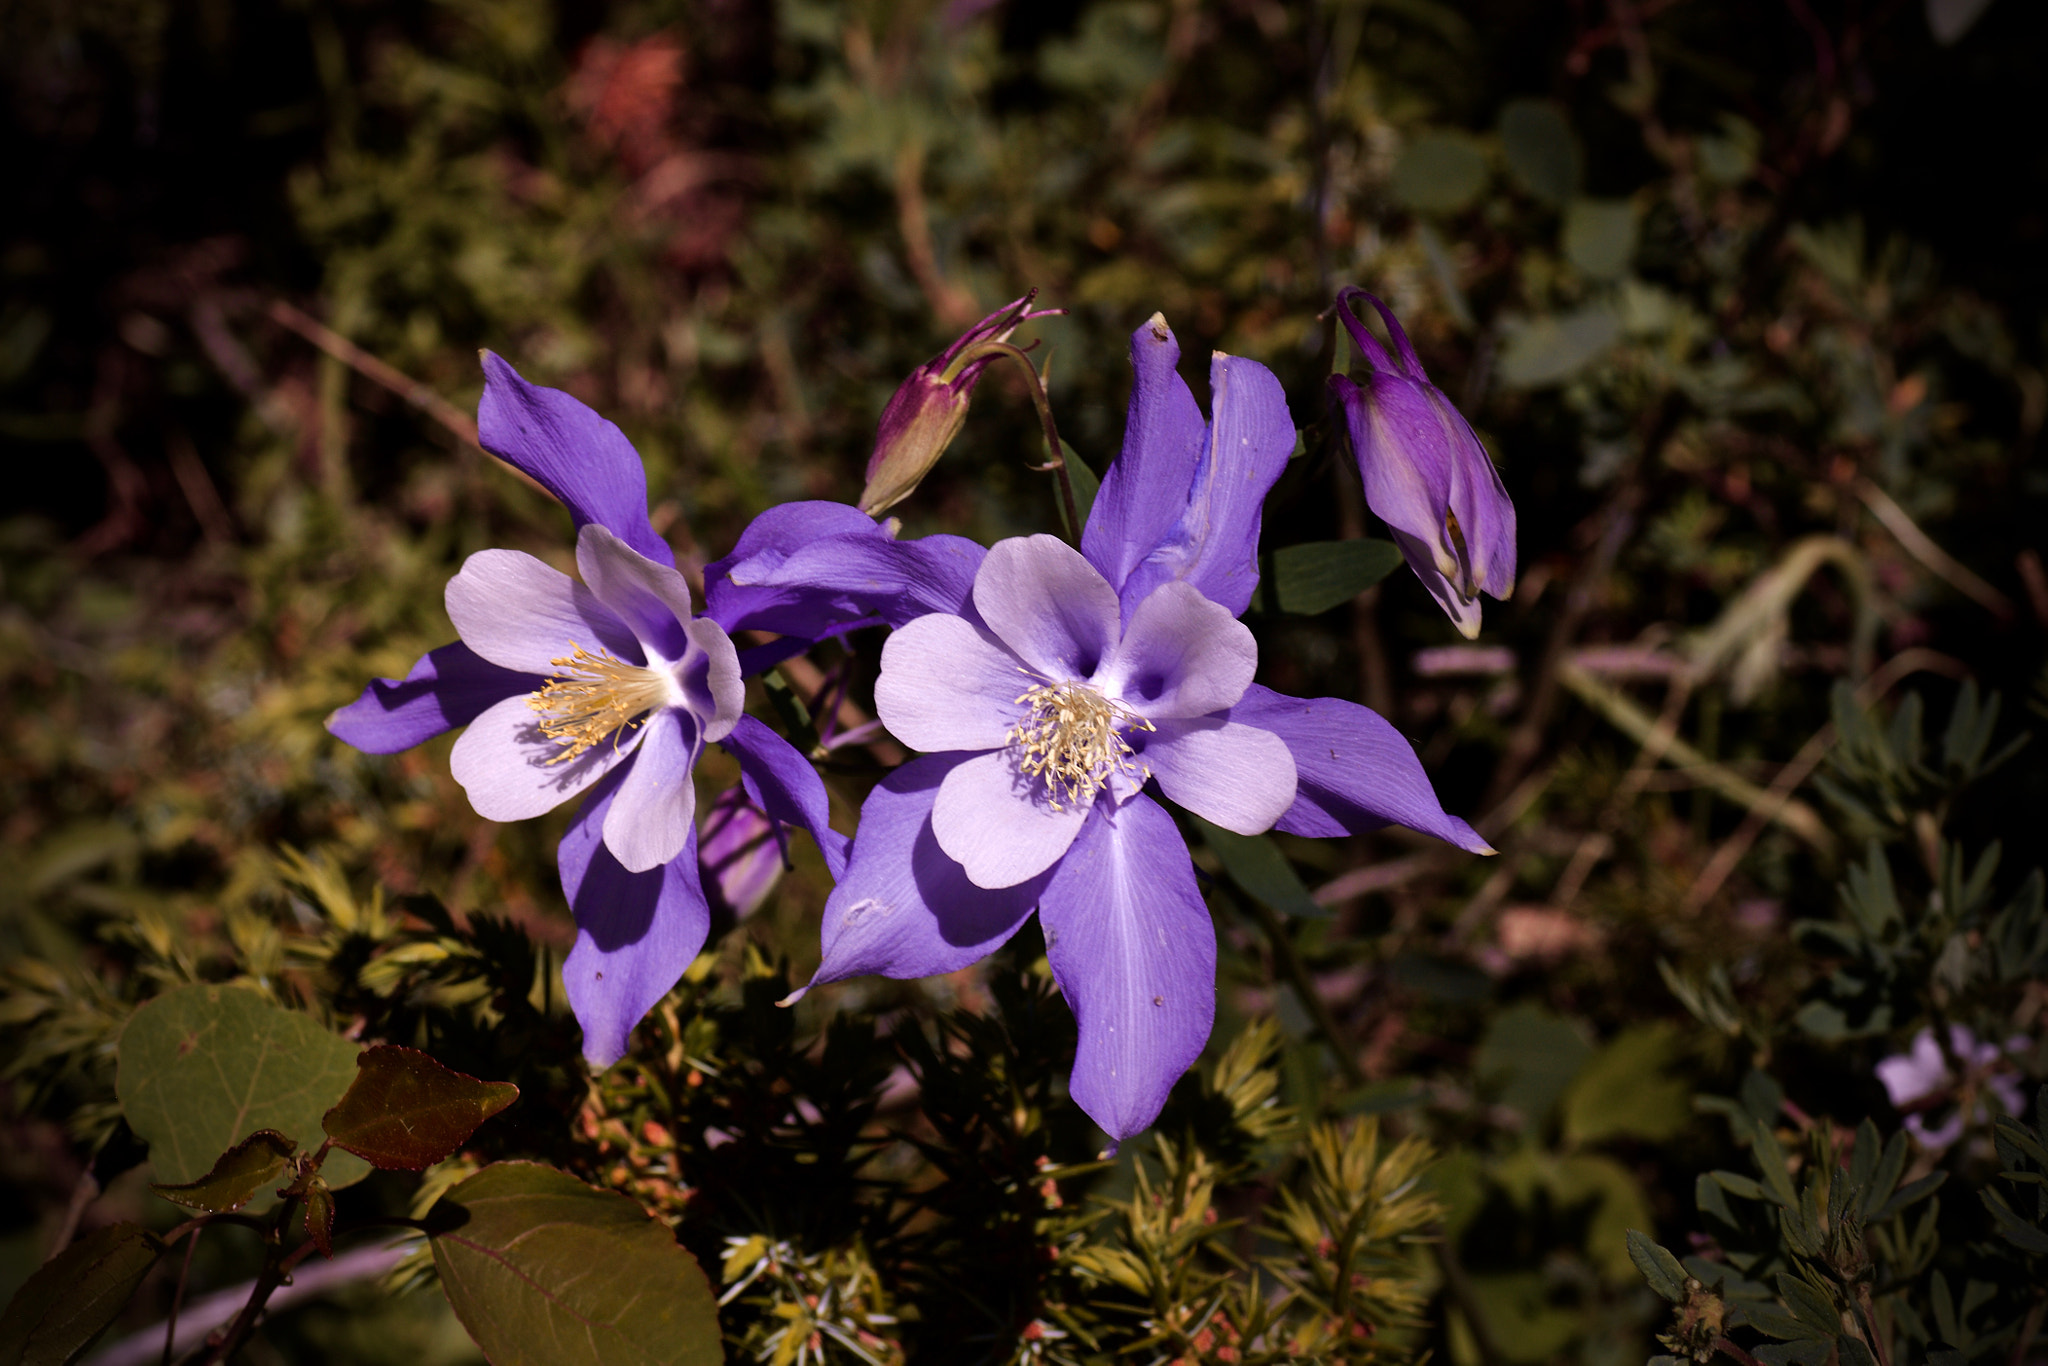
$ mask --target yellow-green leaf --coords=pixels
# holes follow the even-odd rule
[[[79,1359],[126,1307],[131,1295],[165,1249],[161,1241],[135,1223],[122,1223],[87,1233],[29,1277],[0,1314],[0,1366],[64,1366]]]
[[[321,1116],[339,1100],[354,1079],[358,1046],[332,1033],[306,1014],[277,1007],[247,988],[202,985],[177,989],[143,1005],[128,1021],[117,1046],[116,1092],[131,1128],[148,1143],[155,1176],[173,1185],[203,1178],[223,1151],[256,1129],[272,1129],[304,1146],[316,1146],[322,1137]],[[368,1163],[345,1153],[331,1153],[322,1168],[330,1186],[346,1186],[368,1174]],[[258,1192],[249,1207],[259,1212],[275,1202],[269,1192]]]
[[[623,1195],[595,1190],[553,1168],[531,1162],[503,1162],[486,1168],[449,1191],[429,1215],[429,1234],[443,1289],[461,1322],[495,1366],[716,1366],[725,1359],[712,1292],[701,1270],[668,1229]]]

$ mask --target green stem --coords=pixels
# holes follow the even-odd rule
[[[1008,342],[990,340],[968,347],[957,356],[942,379],[955,376],[974,360],[994,356],[1008,357],[1021,367],[1027,377],[1027,389],[1041,422],[1043,435],[1048,451],[1048,463],[1033,469],[1054,473],[1070,539],[1078,543],[1081,530],[1077,506],[1066,465],[1063,446],[1058,435],[1047,392],[1037,369],[1024,350]]]
[[[189,1279],[190,1272],[203,1224],[193,1228],[177,1281],[166,1321],[164,1343],[161,1359],[162,1366],[171,1366],[175,1342],[176,1326]]]
[[[1344,1034],[1299,957],[1280,917],[1263,903],[1252,897],[1236,898],[1241,906],[1247,906],[1271,944],[1275,966],[1294,989],[1317,1030],[1323,1037],[1348,1083],[1353,1086],[1362,1085],[1366,1078],[1345,1039]]]
[[[1447,1296],[1462,1316],[1471,1335],[1476,1354],[1483,1366],[1499,1366],[1505,1359],[1493,1335],[1477,1291],[1450,1243],[1448,1234],[1439,1230],[1439,1237],[1430,1245]]]

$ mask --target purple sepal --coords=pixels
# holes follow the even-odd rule
[[[1168,536],[1186,508],[1185,491],[1194,487],[1207,433],[1206,424],[1190,390],[1175,368],[1180,356],[1178,344],[1162,315],[1156,314],[1132,334],[1129,351],[1134,377],[1122,450],[1105,474],[1081,539],[1081,550],[1112,587],[1120,589],[1140,563]]]
[[[1464,635],[1476,636],[1480,625],[1479,593],[1504,599],[1512,593],[1516,570],[1516,514],[1492,461],[1463,415],[1430,381],[1404,331],[1386,304],[1362,290],[1347,287],[1339,296],[1337,313],[1373,371],[1362,385],[1335,374],[1327,384],[1332,402],[1349,433],[1370,508],[1393,530],[1408,562]],[[1396,345],[1391,356],[1353,312],[1353,301],[1363,299],[1379,311]]]
[[[1186,500],[1174,522],[1125,580],[1120,591],[1125,621],[1158,584],[1178,579],[1186,581],[1235,616],[1249,608],[1258,580],[1257,554],[1264,497],[1285,470],[1297,437],[1279,382],[1268,369],[1254,361],[1218,354],[1213,357],[1210,373],[1213,415],[1191,483],[1145,493],[1155,497],[1186,486]]]
[[[1445,813],[1412,747],[1386,720],[1364,706],[1333,698],[1299,699],[1254,684],[1228,713],[1230,719],[1273,732],[1286,744],[1296,763],[1296,799],[1274,828],[1296,835],[1325,838],[1397,824],[1436,837],[1475,853],[1495,852],[1466,822]]]
[[[758,719],[744,714],[720,743],[739,760],[745,789],[751,800],[774,819],[808,830],[817,842],[829,871],[836,882],[845,875],[850,839],[829,827],[829,800],[821,779],[812,764],[783,738]]]
[[[1142,794],[1113,811],[1099,803],[1070,851],[1058,865],[1039,905],[1049,964],[1078,1024],[1079,1041],[1069,1094],[1116,1141],[1127,1139],[1152,1124],[1176,1080],[1195,1062],[1210,1034],[1214,1019],[1216,950],[1213,923],[1200,894],[1187,848],[1171,816]]]
[[[674,552],[653,530],[648,513],[645,469],[637,452],[618,427],[566,392],[527,383],[505,359],[485,350],[482,356],[487,384],[479,406],[479,444],[534,479],[566,506],[578,530],[588,523],[603,526],[649,559],[673,568]]]
[[[562,968],[567,997],[584,1033],[584,1056],[594,1068],[606,1068],[625,1054],[634,1026],[674,985],[703,946],[709,931],[709,911],[700,881],[696,832],[692,829],[681,853],[668,863],[643,873],[629,873],[605,846],[602,833],[606,815],[621,781],[616,771],[599,782],[577,814],[558,848],[558,868],[578,926],[577,940]]]
[[[324,723],[330,734],[366,753],[387,754],[405,750],[454,728],[467,725],[488,708],[510,697],[539,690],[546,679],[488,663],[459,641],[432,650],[418,660],[403,680],[373,679],[356,702],[333,711]]]
[[[978,544],[957,536],[937,535],[906,542],[892,539],[886,527],[843,505],[811,502],[780,505],[755,519],[730,555],[706,568],[707,615],[730,632],[754,628],[814,640],[848,629],[850,624],[875,616],[893,627],[930,612],[968,614],[974,576],[986,551]]]
[[[1005,943],[1033,908],[1052,877],[1050,872],[1012,887],[989,891],[970,883],[960,865],[941,850],[931,827],[931,811],[944,778],[971,755],[953,753],[924,756],[898,768],[873,789],[864,805],[849,867],[827,900],[821,930],[823,958],[811,985],[872,973],[900,979],[949,973],[974,963]]]

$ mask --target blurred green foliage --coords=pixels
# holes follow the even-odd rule
[[[1944,46],[1915,6],[1066,0],[1062,3],[360,0],[22,1],[0,13],[10,214],[0,229],[0,431],[18,489],[0,526],[0,826],[15,873],[0,884],[2,1286],[12,1291],[72,1229],[175,1218],[125,1172],[145,1154],[116,1082],[120,1033],[140,1006],[196,984],[234,984],[341,1036],[411,1045],[524,1096],[416,1189],[379,1174],[337,1195],[344,1215],[425,1211],[484,1160],[539,1157],[655,1211],[710,1274],[734,1360],[1245,1360],[1443,1356],[1460,1366],[1708,1353],[1724,1335],[1765,1361],[1805,1359],[1825,1312],[1879,1360],[2018,1359],[2041,1326],[2037,1116],[1999,1117],[1995,1088],[1963,1067],[1922,1104],[1964,1117],[1957,1143],[1914,1142],[1872,1069],[1930,1028],[2022,1041],[1997,1068],[2032,1088],[2048,1071],[2038,839],[2048,798],[2038,744],[2048,592],[2040,555],[2044,478],[2042,11],[2005,0]],[[1122,337],[1158,309],[1176,326],[1198,395],[1212,345],[1271,364],[1288,388],[1303,446],[1267,508],[1269,556],[1374,530],[1322,414],[1322,375],[1349,363],[1321,315],[1343,282],[1385,296],[1497,458],[1521,516],[1521,588],[1468,649],[1404,572],[1354,598],[1274,596],[1255,616],[1267,684],[1368,702],[1414,740],[1443,796],[1502,852],[1476,861],[1393,834],[1207,845],[1221,945],[1217,1039],[1157,1127],[1109,1163],[1062,1094],[1072,1027],[1025,943],[981,970],[921,984],[860,980],[773,1008],[812,965],[825,873],[807,848],[768,906],[722,936],[604,1078],[584,1072],[554,970],[570,934],[552,857],[564,817],[501,828],[471,814],[438,743],[386,760],[337,746],[320,718],[449,635],[439,592],[466,553],[506,544],[567,564],[560,511],[468,444],[483,346],[617,419],[647,458],[657,526],[700,565],[772,501],[857,495],[875,418],[898,381],[982,311],[1035,285],[1069,316],[1037,325],[1064,437],[1099,472],[1121,439]],[[1053,525],[1030,410],[999,370],[904,522],[989,538]],[[383,1295],[280,1312],[249,1359],[465,1360],[438,1299]],[[815,704],[818,672],[843,668],[867,708],[878,642],[862,637],[771,683]],[[825,765],[842,829],[880,768],[855,746]],[[192,1263],[202,1292],[255,1273],[223,1236]],[[159,1276],[116,1332],[146,1327],[170,1301]]]

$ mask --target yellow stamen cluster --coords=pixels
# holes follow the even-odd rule
[[[543,734],[563,746],[563,750],[547,762],[551,765],[573,760],[611,735],[615,746],[624,733],[638,724],[637,718],[668,701],[668,681],[653,669],[618,660],[602,649],[594,656],[572,641],[572,654],[550,661],[560,673],[527,699],[529,707],[542,716],[539,726]]]
[[[1150,772],[1131,763],[1133,751],[1120,732],[1125,725],[1152,732],[1153,725],[1121,703],[1110,699],[1086,684],[1072,681],[1035,685],[1014,700],[1031,708],[1005,737],[1020,748],[1023,773],[1044,779],[1053,810],[1063,810],[1063,803],[1090,803],[1114,772],[1135,775],[1141,783]]]

